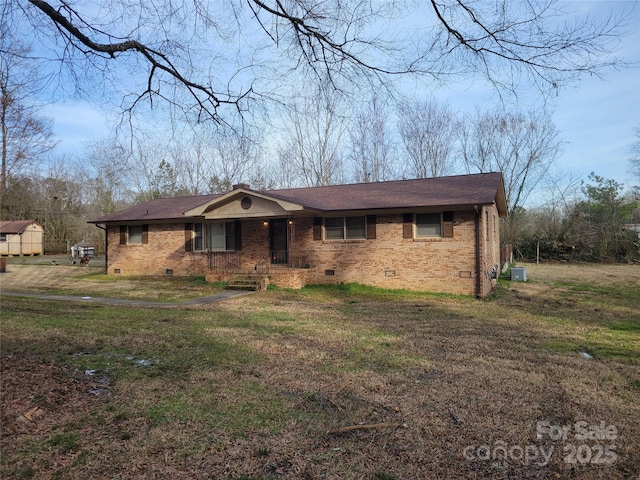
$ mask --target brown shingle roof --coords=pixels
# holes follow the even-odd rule
[[[220,196],[219,194],[165,198],[148,201],[119,211],[112,214],[104,215],[88,223],[98,223],[128,221],[136,221],[174,219],[184,218],[184,212],[203,204],[204,204]]]
[[[484,204],[490,204],[496,201],[497,194],[502,187],[502,176],[498,173],[480,174],[382,182],[267,191],[263,193],[303,205],[308,208],[326,211],[387,209],[421,207],[431,207]]]
[[[338,211],[417,208],[426,207],[448,207],[482,205],[497,203],[500,216],[507,216],[501,173],[484,173],[477,174],[423,179],[341,185],[264,191],[260,194],[300,205],[307,209],[321,212]],[[184,212],[213,201],[222,195],[203,195],[203,196],[168,198],[150,201],[94,220],[89,223],[99,223],[125,221],[140,221],[184,218]]]

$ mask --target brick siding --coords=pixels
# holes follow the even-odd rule
[[[346,283],[353,282],[385,288],[476,295],[475,226],[475,211],[455,212],[453,238],[403,239],[403,214],[379,214],[376,218],[376,238],[371,240],[313,240],[313,219],[306,217],[293,218],[290,227],[289,256],[293,268],[269,265],[269,229],[262,219],[242,220],[242,248],[239,254],[241,270],[269,269],[272,283],[283,287],[298,288],[306,284]],[[110,226],[108,230],[109,241],[108,273],[126,275],[205,275],[209,270],[209,259],[205,252],[185,251],[185,223],[164,223],[148,225],[148,240],[146,244],[120,244],[120,231],[118,226]],[[486,296],[496,283],[491,277],[493,266],[500,260],[498,220],[498,213],[494,205],[481,209],[480,226],[480,296]]]

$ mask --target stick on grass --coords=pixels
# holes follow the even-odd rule
[[[368,424],[354,425],[343,427],[338,429],[332,430],[327,431],[327,435],[332,435],[350,432],[350,431],[363,430],[373,429],[390,428],[399,428],[401,427],[406,428],[408,424],[404,423],[379,423],[377,424]]]

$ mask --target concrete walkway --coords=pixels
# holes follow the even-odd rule
[[[84,275],[92,271],[92,269],[77,266],[63,265],[52,266],[50,259],[43,257],[37,257],[27,260],[40,261],[46,265],[16,264],[8,264],[6,272],[0,274],[0,296],[9,296],[50,300],[96,303],[129,306],[170,307],[179,307],[209,304],[237,296],[256,292],[244,291],[222,291],[213,295],[177,302],[148,301],[135,299],[123,299],[95,296],[84,296],[56,295],[45,293],[31,293],[35,291],[53,289],[60,291],[72,288],[78,281],[76,277]],[[108,296],[108,291],[100,294]]]
[[[0,290],[0,296],[7,296],[33,298],[47,300],[72,301],[113,305],[141,306],[158,307],[179,307],[193,305],[199,305],[210,304],[230,298],[255,293],[254,291],[225,290],[214,295],[192,299],[181,302],[159,302],[130,299],[121,299],[101,297],[54,295],[39,293],[29,293]]]

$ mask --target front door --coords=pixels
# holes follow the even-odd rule
[[[277,264],[284,265],[288,264],[288,236],[287,219],[271,219],[269,222],[269,238],[270,258],[271,264]]]

